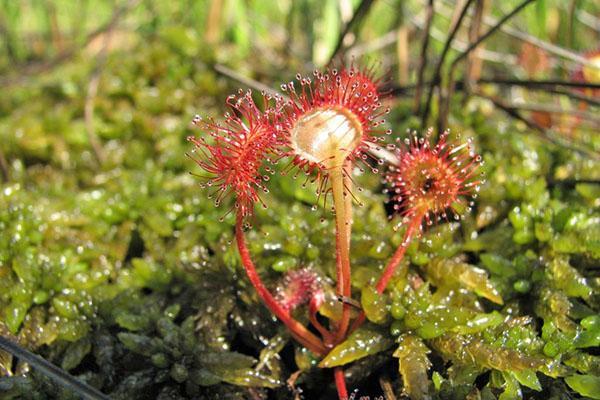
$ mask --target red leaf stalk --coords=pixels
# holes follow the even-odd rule
[[[282,307],[264,285],[255,267],[246,244],[243,230],[244,222],[243,215],[238,213],[235,230],[238,249],[244,268],[249,279],[264,303],[274,315],[282,321],[290,331],[296,340],[314,353],[322,356],[326,354],[327,350],[321,340],[291,316],[289,312]]]
[[[336,385],[336,388],[338,392],[339,400],[348,400],[349,398],[345,380],[344,373],[342,367],[336,367],[334,370],[334,377]]]

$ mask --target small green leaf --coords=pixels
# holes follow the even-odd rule
[[[593,291],[587,279],[576,269],[571,266],[567,257],[557,257],[550,262],[548,266],[548,273],[556,288],[561,289],[569,296],[574,297],[580,297],[586,299],[590,297]]]
[[[375,354],[388,348],[393,344],[392,340],[380,333],[376,331],[368,329],[359,329],[351,334],[348,339],[337,346],[319,363],[319,367],[324,368],[329,368],[344,365],[370,355]]]
[[[516,378],[508,372],[504,372],[502,375],[505,381],[504,388],[504,392],[499,395],[498,400],[513,400],[522,398],[522,391],[520,386]]]
[[[522,385],[530,388],[537,391],[541,391],[542,389],[541,385],[534,370],[523,370],[521,371],[513,371],[512,374],[518,381]]]
[[[503,304],[503,301],[498,290],[495,285],[489,278],[485,270],[469,264],[450,260],[436,259],[429,263],[425,268],[430,279],[437,285],[451,288],[458,287],[462,287],[474,292],[478,295],[487,299],[497,304]]]
[[[420,338],[410,335],[404,335],[400,338],[398,349],[394,352],[393,356],[399,358],[399,372],[403,380],[404,389],[411,399],[418,400],[429,398],[428,393],[429,386],[428,371],[431,365],[427,355],[430,351]],[[442,382],[438,382],[438,385]]]
[[[282,382],[277,379],[252,369],[232,369],[227,368],[216,371],[211,371],[214,375],[219,377],[223,381],[235,385],[253,387],[265,387],[272,388],[280,386]]]
[[[63,369],[68,371],[78,366],[86,355],[91,351],[92,346],[89,338],[84,338],[76,342],[71,343],[68,347],[66,351],[63,359],[61,365]]]
[[[574,390],[583,396],[586,396],[593,399],[600,399],[600,377],[591,375],[575,375],[565,378],[566,383]]]
[[[456,332],[462,334],[466,334],[479,332],[485,329],[490,327],[494,327],[502,323],[505,317],[497,311],[494,311],[490,313],[482,313],[478,314],[473,318],[468,321],[465,325],[459,326],[453,329]]]
[[[152,339],[148,336],[135,334],[131,333],[122,332],[117,334],[117,336],[119,339],[127,349],[136,353],[147,356],[151,356],[153,353]]]
[[[376,324],[380,324],[384,323],[389,315],[387,304],[387,297],[383,294],[378,293],[373,286],[368,285],[368,286],[363,287],[361,294],[361,304],[368,320]]]

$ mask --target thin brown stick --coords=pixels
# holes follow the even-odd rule
[[[578,82],[573,81],[557,80],[522,80],[507,78],[483,78],[478,82],[484,83],[488,83],[523,86],[534,87],[560,86],[577,88],[590,89],[600,89],[600,83]]]
[[[10,178],[9,173],[9,168],[8,163],[5,157],[4,153],[0,147],[0,176],[2,177],[2,181],[4,182],[8,182]]]
[[[490,62],[501,64],[504,66],[517,64],[517,58],[514,54],[497,51],[499,50],[482,49],[481,53],[478,55],[484,60]],[[447,37],[447,32],[443,32],[431,25],[429,38],[444,44]],[[463,41],[458,38],[455,38],[451,46],[452,49],[459,51],[463,51],[468,47],[468,43]],[[425,26],[425,22],[424,17],[422,18],[418,16],[410,16],[409,18],[411,23],[416,27],[422,30]]]
[[[64,370],[60,368],[38,355],[25,348],[8,337],[0,335],[0,350],[8,352],[20,360],[29,364],[35,369],[53,381],[61,387],[72,390],[81,398],[87,400],[111,400],[108,396],[104,394],[94,387],[76,378]]]
[[[456,26],[458,21],[461,14],[461,12],[466,4],[466,0],[455,0],[453,9],[448,14],[448,15],[450,22],[450,27],[452,27]]]
[[[600,127],[600,119],[597,113],[589,112],[573,109],[566,109],[553,104],[541,104],[528,102],[526,103],[507,102],[504,103],[509,107],[523,111],[542,112],[553,114],[558,114],[567,115],[589,121]]]
[[[480,44],[487,39],[505,24],[509,20],[519,13],[521,11],[528,5],[537,0],[524,0],[524,1],[503,17],[494,25],[474,42],[464,51],[455,58],[452,63],[455,65],[463,59]]]
[[[467,0],[449,34],[444,46],[441,56],[436,65],[428,93],[426,103],[422,117],[421,124],[423,128],[426,125],[430,110],[434,90],[441,80],[441,70],[446,57],[451,47],[452,42],[462,23],[462,21],[466,15],[468,9],[473,2],[473,0]]]
[[[409,30],[407,25],[403,21],[402,24],[397,31],[397,43],[396,47],[398,60],[398,80],[401,85],[407,84],[409,80],[409,46]]]
[[[253,79],[242,75],[231,69],[223,65],[219,64],[215,64],[213,68],[218,73],[224,76],[234,80],[250,88],[261,91],[273,95],[279,95],[285,98],[285,96],[283,96],[269,86]]]
[[[597,17],[591,14],[590,14],[584,10],[576,10],[576,16],[579,21],[588,27],[598,32],[600,32],[600,18]]]
[[[415,113],[420,113],[421,101],[425,66],[427,62],[427,52],[429,44],[429,40],[432,20],[434,13],[434,0],[428,0],[425,23],[423,31],[424,36],[423,36],[419,61],[417,68],[417,79],[413,109]]]
[[[587,96],[571,91],[564,90],[552,88],[542,89],[551,93],[562,95],[569,97],[573,99],[588,103],[589,105],[596,106],[600,106],[600,100],[591,96]],[[532,90],[536,90],[535,88]]]
[[[503,80],[496,81],[495,79],[484,78],[476,81],[476,85],[485,84],[494,84],[502,86],[519,86],[527,88],[529,90],[553,93],[566,96],[573,99],[587,103],[592,106],[600,106],[600,100],[593,97],[584,95],[574,91],[565,90],[558,88],[562,85],[556,85],[556,86],[540,84],[542,82],[532,81],[520,81],[516,80],[512,82],[507,82]],[[413,93],[416,89],[416,85],[409,85],[403,86],[395,85],[393,86],[388,86],[384,89],[389,97],[396,97],[413,96]],[[458,80],[454,82],[453,91],[460,91],[465,90],[466,81]],[[574,86],[585,88],[591,84],[577,83]],[[422,84],[427,85],[431,82],[427,81]]]
[[[217,42],[220,30],[220,26],[222,13],[223,9],[223,0],[212,0],[210,4],[209,11],[206,24],[206,28],[204,34],[204,38],[207,44],[214,44]]]
[[[594,68],[598,68],[592,62],[581,55],[572,51],[543,40],[512,27],[509,25],[503,25],[500,30],[508,35],[534,45],[550,53],[580,65],[588,66]],[[497,24],[497,20],[489,15],[484,18],[484,23],[491,26]],[[439,14],[443,16],[449,12],[450,8],[441,4],[443,3],[450,4],[449,0],[444,0],[440,3],[444,8],[440,10]]]
[[[580,89],[600,89],[600,84],[581,82],[563,81],[531,80],[505,79],[503,78],[482,78],[477,81],[477,84],[493,84],[509,86],[518,86],[527,87],[528,89],[545,91],[546,90],[561,90],[555,87],[570,87]],[[386,92],[391,96],[402,95],[409,91],[415,90],[416,85],[396,86],[386,86]],[[464,87],[465,82],[461,80],[458,80],[454,82],[455,89],[460,90]],[[593,103],[593,98],[581,95],[574,98]],[[557,93],[566,95],[571,94],[571,92],[562,91]],[[425,81],[424,84],[430,85],[432,81]]]
[[[379,379],[379,383],[384,395],[385,400],[396,400],[396,398],[390,379],[386,374],[385,376],[381,376]]]
[[[481,0],[476,3],[473,15],[469,29],[469,42],[471,43],[477,40],[477,39],[481,34],[482,20],[484,15],[489,8],[489,0]],[[482,45],[473,51],[468,57],[467,63],[466,74],[467,87],[479,79],[480,78],[483,65],[483,60],[479,55],[482,49]]]
[[[355,30],[360,24],[362,20],[368,13],[368,12],[375,0],[362,0],[358,7],[356,11],[349,22],[345,26],[340,36],[328,63],[328,65],[331,65],[344,49],[344,42],[349,33]]]
[[[538,133],[538,137],[550,143],[579,153],[593,159],[600,160],[600,154],[592,151],[587,148],[580,147],[556,138],[551,131],[547,130],[534,121],[523,116],[518,109],[507,104],[502,100],[494,96],[489,96],[476,90],[473,94],[479,97],[489,100],[498,108],[505,112],[512,117],[525,123],[527,127]]]
[[[505,24],[509,20],[515,16],[527,6],[535,0],[524,0],[524,1],[507,14],[502,18],[475,41],[469,45],[467,49],[459,54],[452,62],[449,69],[445,96],[444,94],[440,94],[439,107],[438,132],[442,132],[446,129],[447,121],[450,105],[449,105],[453,90],[454,73],[459,62],[463,60],[484,41],[487,39]]]

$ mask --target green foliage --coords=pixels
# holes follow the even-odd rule
[[[417,337],[409,335],[404,335],[399,338],[399,346],[393,355],[399,359],[399,372],[402,377],[404,390],[409,395],[411,399],[419,400],[428,398],[429,386],[429,382],[427,374],[431,364],[427,356],[431,352],[421,339]]]
[[[600,341],[598,261],[600,257],[599,191],[595,184],[560,185],[555,182],[567,179],[600,179],[598,164],[577,153],[551,146],[517,123],[489,111],[489,104],[480,100],[456,101],[450,120],[453,130],[471,138],[484,157],[486,178],[471,213],[459,222],[445,222],[426,228],[422,239],[413,242],[389,289],[380,297],[372,286],[403,236],[388,224],[379,175],[356,174],[356,194],[364,206],[355,208],[351,247],[354,298],[359,300],[369,322],[321,360],[293,343],[262,306],[242,272],[232,239],[232,214],[226,215],[230,204],[215,208],[189,171],[199,172],[183,155],[190,150],[184,138],[193,133],[187,124],[196,112],[208,117],[222,112],[223,99],[237,86],[212,71],[216,59],[272,85],[307,67],[283,64],[281,59],[298,51],[303,59],[326,63],[342,24],[337,1],[327,1],[322,9],[311,0],[295,2],[230,1],[221,28],[220,46],[209,46],[203,39],[208,4],[190,1],[183,10],[163,2],[143,2],[131,17],[142,21],[133,37],[118,31],[121,46],[110,51],[101,71],[92,124],[102,148],[101,163],[95,157],[84,113],[90,73],[96,66],[93,53],[75,54],[73,61],[26,84],[3,87],[0,102],[0,140],[11,178],[0,185],[0,332],[118,399],[242,398],[261,395],[283,400],[292,397],[284,382],[298,369],[298,383],[309,395],[327,396],[329,377],[320,367],[345,366],[351,371],[351,386],[374,380],[384,365],[395,387],[416,399],[506,399],[542,396],[552,399],[578,395],[599,398],[600,357],[595,353]],[[334,227],[329,205],[316,204],[315,187],[289,175],[272,181],[263,199],[269,208],[258,208],[247,241],[264,280],[274,289],[286,271],[308,265],[322,275],[329,301],[320,314],[334,316],[340,310],[328,278],[335,276]],[[0,398],[70,399],[76,396],[0,351]],[[4,0],[0,17],[6,17],[6,45],[1,48],[0,71],[9,70],[7,50],[13,62],[42,60],[56,52],[52,45],[38,51],[20,44],[20,27],[36,21],[19,19],[19,6]],[[378,38],[393,28],[396,16],[385,2],[377,2],[359,31],[364,42]],[[550,27],[557,1],[538,2],[523,19],[537,21],[541,35],[555,36]],[[415,123],[411,103],[399,100],[387,120],[399,136]],[[276,30],[261,23],[261,18],[284,21],[297,34],[292,41],[280,40]],[[272,52],[249,65],[245,60],[256,53],[253,34],[268,39]],[[98,18],[108,19],[112,10],[106,4],[93,9]],[[450,22],[436,17],[434,29],[441,30]],[[592,135],[589,148],[598,149],[599,143]],[[57,0],[58,8],[72,5]]]
[[[335,347],[329,352],[327,356],[322,359],[319,364],[320,367],[329,368],[344,365],[362,358],[382,351],[390,347],[392,343],[390,339],[378,331],[365,328],[360,328],[349,336],[346,340]]]

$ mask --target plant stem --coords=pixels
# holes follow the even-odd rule
[[[528,5],[536,0],[525,0],[509,13],[499,20],[496,24],[470,44],[468,48],[462,52],[453,60],[449,69],[446,90],[442,90],[441,85],[440,88],[441,94],[439,98],[438,125],[438,131],[440,132],[445,131],[449,112],[449,105],[453,90],[454,73],[459,62],[469,55],[474,50],[484,41],[499,29],[510,19],[516,15]]]
[[[397,267],[402,260],[410,242],[415,236],[419,234],[424,213],[418,211],[411,219],[409,224],[404,234],[403,240],[388,263],[375,288],[379,294],[383,293],[394,273]]]
[[[388,263],[375,287],[378,293],[382,294],[404,256],[409,244],[414,237],[418,236],[423,218],[425,214],[422,212],[417,212],[412,218],[404,234],[403,240]],[[365,321],[365,313],[362,311],[351,327],[350,332],[352,332],[359,328]]]
[[[339,400],[348,400],[348,391],[347,391],[345,379],[344,374],[342,367],[336,367],[334,370],[334,376],[336,385],[337,393],[338,391]]]
[[[419,113],[421,106],[422,89],[423,85],[425,65],[427,64],[427,51],[429,44],[429,37],[434,11],[434,0],[428,0],[426,15],[425,26],[423,30],[424,34],[422,41],[420,56],[417,71],[417,80],[413,110],[415,113]]]
[[[338,296],[351,297],[351,271],[349,255],[350,239],[350,211],[346,200],[345,189],[349,180],[346,176],[342,165],[332,170],[330,176],[332,187],[333,199],[335,211],[336,229],[337,285],[336,290]],[[349,323],[350,313],[349,306],[344,304],[341,318],[337,328],[336,337],[337,341],[342,340],[345,336]]]
[[[473,0],[467,0],[451,29],[449,33],[440,57],[436,65],[431,83],[430,84],[429,90],[427,95],[425,107],[423,111],[421,122],[422,128],[426,125],[430,110],[434,90],[437,85],[440,85],[441,79],[442,66],[443,66],[446,56],[451,48],[452,42],[462,23],[462,21],[466,15],[469,8]]]
[[[321,356],[326,354],[327,350],[321,340],[291,316],[289,312],[282,307],[275,299],[262,282],[255,267],[246,244],[243,229],[243,218],[241,214],[238,214],[235,228],[237,245],[241,260],[247,275],[257,292],[269,310],[286,325],[295,339],[311,351]]]
[[[351,19],[345,26],[337,42],[329,61],[328,66],[331,66],[334,62],[336,58],[344,49],[344,43],[345,39],[348,35],[350,33],[358,27],[363,19],[367,15],[369,10],[374,2],[374,0],[362,0],[353,15]]]

